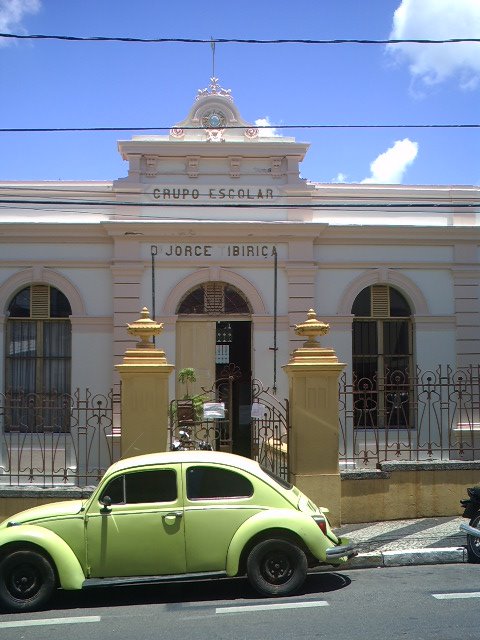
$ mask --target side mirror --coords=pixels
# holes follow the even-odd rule
[[[100,509],[100,513],[108,513],[111,511],[111,507],[112,501],[110,496],[106,495],[100,499],[100,502],[103,506],[101,510]]]

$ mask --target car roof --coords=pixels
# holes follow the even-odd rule
[[[245,457],[230,453],[214,451],[194,450],[186,451],[168,451],[141,455],[122,459],[113,464],[109,469],[109,473],[129,469],[133,467],[157,465],[158,464],[181,463],[202,463],[206,464],[215,463],[223,464],[246,470],[258,476],[260,469],[259,464],[255,461]]]

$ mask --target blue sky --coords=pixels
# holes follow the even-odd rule
[[[278,127],[278,132],[312,144],[301,175],[315,182],[376,182],[412,184],[480,184],[480,129],[309,129],[281,130],[281,124],[411,124],[480,123],[480,43],[437,45],[301,45],[219,44],[216,48],[216,74],[222,86],[230,89],[242,116],[251,123],[261,119]],[[156,0],[0,0],[0,33],[97,36],[209,38],[298,39],[480,38],[480,0],[285,0],[230,3],[169,2]],[[199,89],[208,86],[212,70],[212,54],[210,44],[161,44],[72,42],[0,39],[0,128],[59,127],[168,127],[185,118]],[[123,133],[0,133],[0,180],[109,180],[124,176],[127,168],[117,152],[116,141],[136,135],[134,130]]]

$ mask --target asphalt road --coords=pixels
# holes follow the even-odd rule
[[[188,584],[178,584],[107,589],[76,593],[59,593],[50,610],[28,614],[0,614],[0,639],[17,640],[91,640],[97,638],[104,640],[146,640],[164,638],[170,640],[300,640],[319,638],[331,640],[459,640],[478,639],[480,624],[480,566],[464,564],[452,565],[400,567],[346,571],[339,573],[319,573],[310,576],[301,594],[295,597],[279,599],[258,598],[243,579]]]

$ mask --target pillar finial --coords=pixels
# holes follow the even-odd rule
[[[153,336],[159,335],[163,329],[163,323],[158,323],[151,319],[149,315],[149,311],[147,307],[143,307],[140,318],[134,322],[130,324],[127,323],[128,333],[141,339],[136,346],[137,349],[150,349],[154,348],[152,341]]]
[[[326,335],[329,331],[330,327],[329,324],[318,321],[316,312],[312,309],[310,309],[307,314],[308,319],[305,322],[295,325],[295,333],[301,337],[306,337],[307,339],[303,346],[305,348],[318,348],[320,345],[317,339],[317,337]]]

